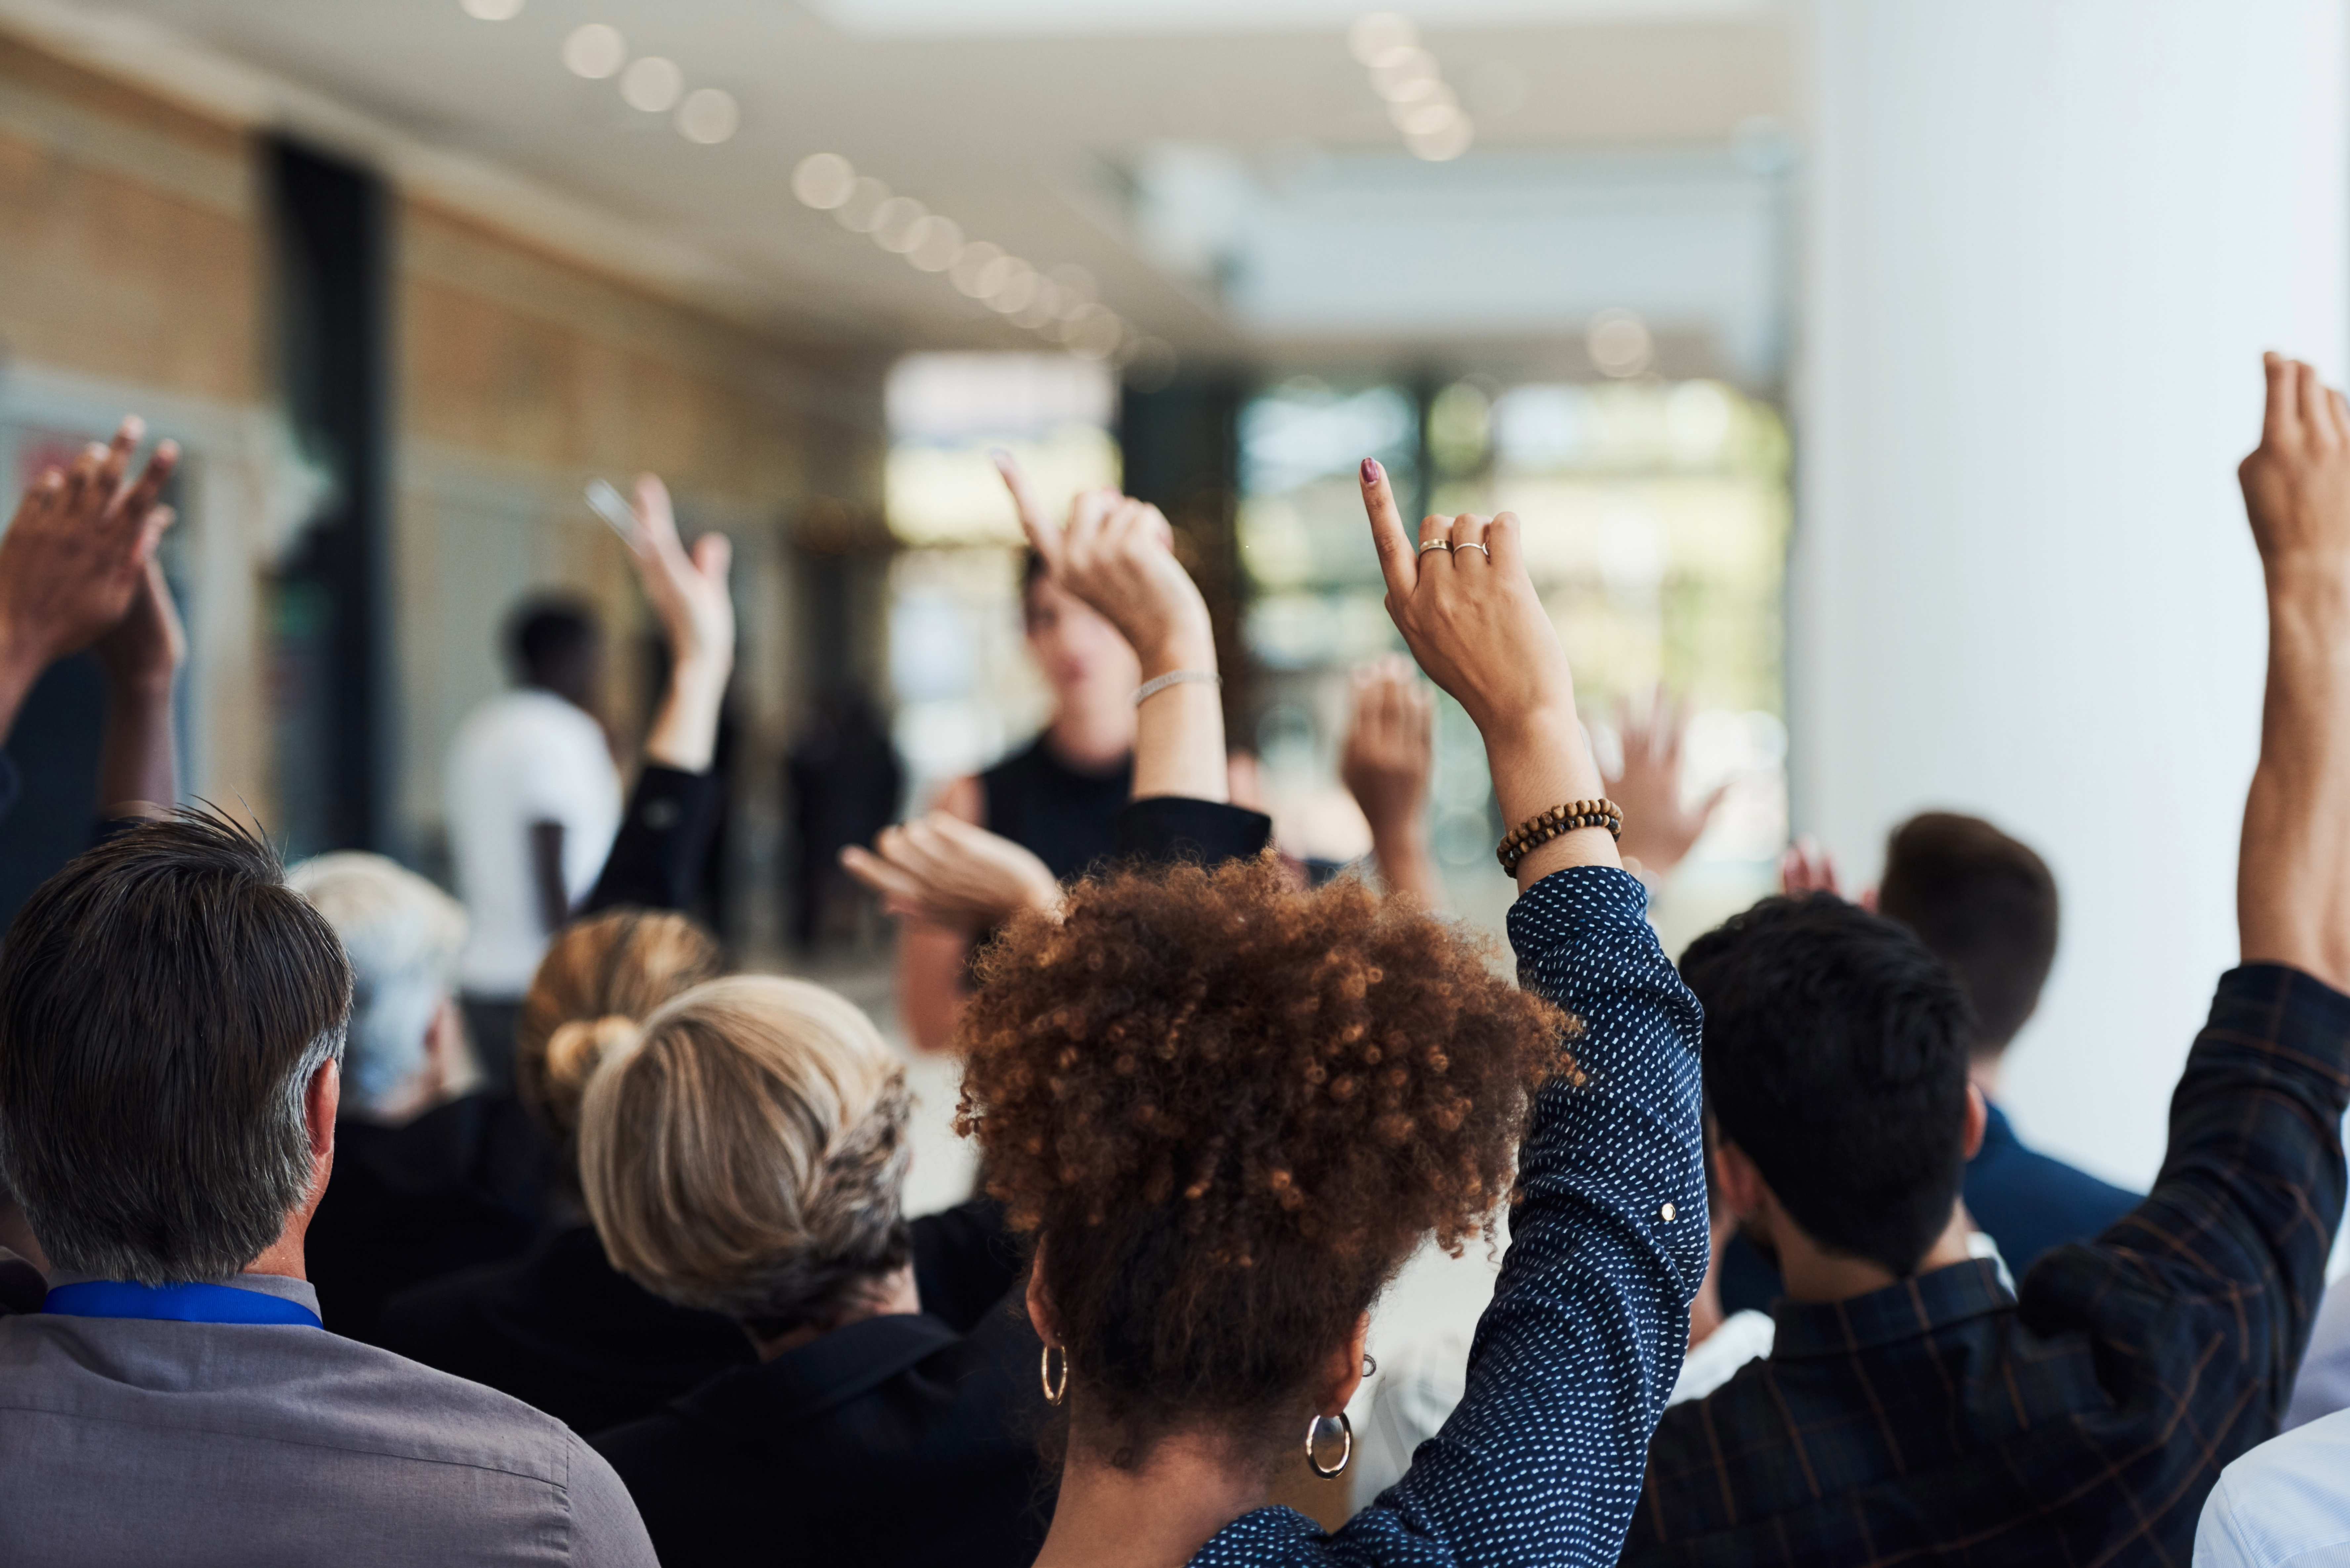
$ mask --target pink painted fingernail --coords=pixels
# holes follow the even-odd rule
[[[1375,459],[1366,457],[1361,463],[1361,482],[1367,485],[1378,483],[1382,473],[1380,466]]]

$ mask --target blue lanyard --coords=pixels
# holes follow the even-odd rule
[[[294,1301],[252,1290],[210,1283],[184,1283],[156,1287],[116,1281],[92,1281],[56,1287],[47,1293],[42,1310],[46,1314],[106,1318],[324,1327],[318,1315]]]

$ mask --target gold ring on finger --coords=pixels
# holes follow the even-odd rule
[[[1424,554],[1430,550],[1441,549],[1449,552],[1454,547],[1449,540],[1437,539],[1422,543],[1419,547],[1419,553]]]

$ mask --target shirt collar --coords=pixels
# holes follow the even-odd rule
[[[222,1282],[225,1287],[276,1297],[298,1306],[316,1318],[320,1316],[318,1300],[315,1288],[306,1281],[277,1275],[246,1272]],[[100,1276],[56,1270],[48,1278],[49,1288],[53,1290],[70,1285],[104,1282]]]
[[[1774,1360],[1839,1355],[1922,1336],[1966,1319],[2014,1310],[2014,1301],[2001,1285],[1995,1262],[1971,1259],[1899,1282],[1876,1292],[1834,1303],[1802,1303],[1782,1299],[1773,1309],[1777,1330],[1771,1356]]]

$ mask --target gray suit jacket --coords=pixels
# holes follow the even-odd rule
[[[265,1568],[542,1563],[656,1568],[656,1558],[632,1501],[608,1465],[566,1427],[510,1397],[313,1327],[42,1315],[0,1316],[0,1563],[60,1568],[171,1564],[177,1568]],[[244,1275],[235,1283],[316,1305],[315,1296],[296,1281]]]

